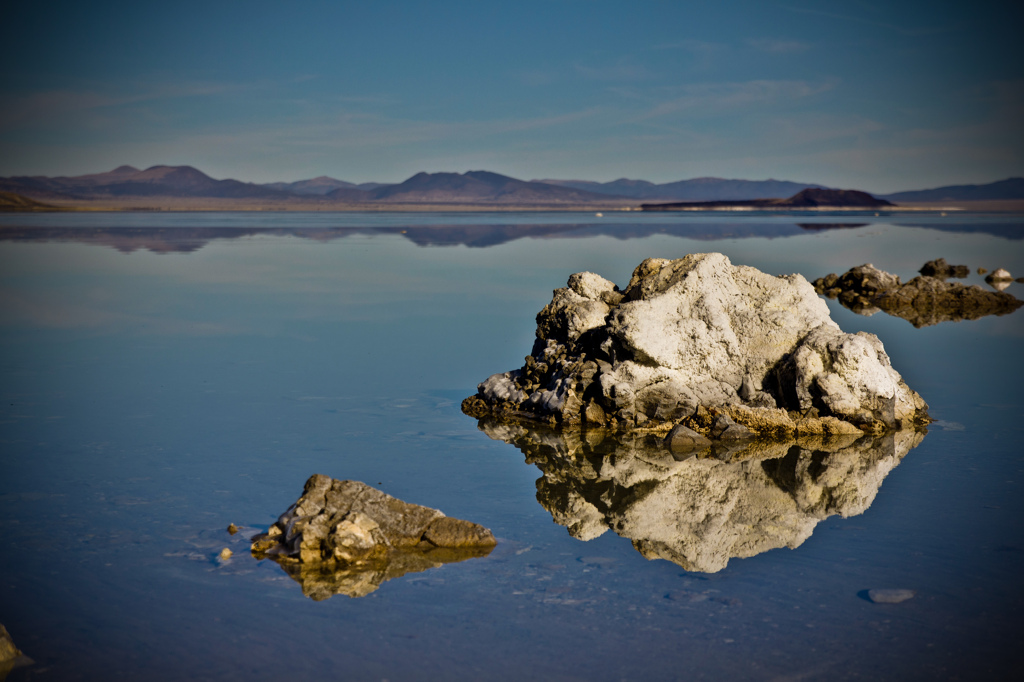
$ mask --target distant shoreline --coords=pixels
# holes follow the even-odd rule
[[[644,213],[638,205],[624,205],[620,202],[605,204],[511,204],[435,203],[343,203],[315,201],[257,202],[241,199],[204,199],[169,197],[147,197],[145,201],[117,200],[51,201],[45,206],[19,207],[5,207],[0,213],[103,212],[117,213],[174,212],[308,212],[331,213],[443,213],[447,212],[512,213],[563,212],[568,213],[592,212],[597,213]],[[923,202],[906,202],[898,205],[875,208],[830,206],[809,207],[733,206],[691,207],[676,209],[670,213],[739,215],[754,213],[849,213],[874,214],[956,212],[1024,213],[1024,199],[1006,200]],[[653,211],[660,214],[668,211]]]

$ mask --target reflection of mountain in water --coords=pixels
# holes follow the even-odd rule
[[[324,242],[360,235],[399,235],[419,246],[467,246],[473,248],[485,248],[523,239],[554,239],[608,237],[624,240],[660,235],[706,241],[752,238],[768,239],[790,237],[828,230],[862,228],[869,223],[806,222],[787,224],[758,222],[754,219],[730,223],[683,222],[678,224],[656,222],[634,223],[603,222],[594,224],[565,223],[559,224],[445,225],[393,227],[144,227],[0,227],[0,241],[37,242],[71,242],[108,246],[125,253],[143,249],[158,253],[184,253],[197,251],[212,241],[250,238],[263,235],[292,237]],[[981,232],[1012,239],[1024,238],[1024,224],[970,224],[920,223],[912,226],[959,232]]]
[[[986,234],[1013,240],[1019,240],[1024,239],[1024,222],[1002,222],[960,223],[946,219],[937,219],[935,220],[925,220],[910,222],[901,222],[896,225],[903,227],[914,227],[953,233],[973,233]]]
[[[480,427],[489,437],[515,445],[544,474],[537,482],[537,498],[559,524],[567,527],[571,535],[585,541],[603,534],[609,528],[632,541],[635,548],[648,559],[665,558],[690,571],[718,572],[734,557],[749,557],[780,547],[796,548],[810,536],[819,521],[836,514],[846,517],[861,514],[870,506],[884,478],[924,436],[923,432],[901,431],[883,436],[848,436],[830,440],[810,436],[786,443],[753,444],[734,451],[716,452],[712,449],[678,461],[656,436],[528,428],[481,421]]]
[[[462,246],[484,248],[527,238],[539,239],[582,238],[606,236],[618,239],[631,239],[662,235],[710,241],[723,239],[791,237],[813,230],[859,227],[864,224],[815,223],[779,224],[745,222],[734,224],[585,224],[568,224],[448,225],[405,227],[304,228],[160,227],[88,228],[22,227],[0,227],[0,241],[39,242],[72,242],[108,246],[125,253],[145,249],[155,253],[194,252],[212,241],[248,238],[262,235],[295,237],[317,241],[330,241],[357,235],[400,235],[419,246]]]

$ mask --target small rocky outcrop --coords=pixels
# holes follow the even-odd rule
[[[965,278],[969,276],[970,271],[967,265],[949,265],[943,257],[926,263],[918,271],[922,276],[935,277],[942,279],[953,278]]]
[[[17,648],[8,632],[4,626],[0,623],[0,681],[4,680],[14,668],[33,664],[31,659],[27,657]]]
[[[942,278],[922,275],[904,283],[896,275],[877,269],[871,264],[865,264],[850,269],[842,275],[830,274],[814,281],[814,288],[819,293],[839,301],[842,305],[859,314],[871,315],[881,311],[905,319],[918,328],[937,324],[941,322],[979,319],[988,315],[1003,315],[1014,312],[1024,303],[1010,294],[988,291],[979,286],[944,281]]]
[[[1006,289],[1013,281],[1013,277],[1008,271],[1002,268],[999,268],[985,277],[985,282],[1000,292]]]
[[[666,433],[680,423],[708,438],[788,438],[799,432],[838,433],[882,432],[928,422],[925,402],[902,381],[874,334],[845,334],[830,317],[827,306],[801,274],[775,277],[751,267],[735,266],[722,253],[693,254],[677,260],[647,259],[636,268],[625,291],[592,272],[575,273],[537,316],[536,341],[522,368],[490,376],[462,406],[464,412],[477,418],[488,417],[511,423],[540,423]]]
[[[485,419],[478,425],[490,438],[507,442],[519,449],[543,474],[537,481],[537,501],[573,536],[586,542],[610,530],[629,540],[648,559],[667,559],[689,571],[718,572],[733,558],[753,556],[772,549],[802,545],[820,521],[834,515],[846,517],[862,514],[872,503],[886,475],[925,437],[924,431],[902,430],[881,435],[853,434],[808,434],[781,441],[704,442],[680,451],[670,439],[649,433],[559,429],[537,425],[508,424]]]
[[[270,558],[278,562],[288,574],[302,584],[304,593],[317,601],[337,594],[345,594],[352,597],[365,596],[385,581],[412,572],[419,572],[451,562],[487,555],[496,544],[493,533],[478,524],[446,516],[438,510],[405,502],[358,481],[340,480],[317,474],[308,479],[302,495],[267,531],[252,538],[252,554],[260,559]]]

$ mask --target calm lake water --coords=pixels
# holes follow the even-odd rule
[[[647,559],[611,530],[587,542],[574,538],[537,499],[541,469],[510,444],[490,438],[458,406],[488,374],[519,367],[532,346],[535,315],[572,273],[589,269],[623,285],[641,259],[713,251],[773,274],[800,273],[811,279],[867,262],[908,279],[931,258],[1024,275],[1024,216],[774,215],[725,216],[545,214],[238,214],[64,214],[0,216],[0,510],[5,537],[0,559],[0,620],[34,665],[16,668],[7,679],[661,680],[1024,679],[1021,614],[1024,610],[1024,313],[921,328],[885,314],[863,317],[828,302],[843,330],[875,332],[906,381],[926,399],[935,420],[924,440],[885,475],[866,512],[822,519],[802,544],[733,560],[717,573],[688,572],[673,562]],[[312,473],[364,481],[394,496],[490,527],[500,542],[491,555],[393,579],[365,597],[313,601],[274,563],[249,556],[245,536],[266,527],[297,498]],[[900,604],[872,604],[865,591],[905,587],[917,595]],[[224,546],[236,551],[228,563],[216,560]],[[246,530],[230,537],[229,522]]]

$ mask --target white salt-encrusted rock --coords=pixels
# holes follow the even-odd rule
[[[783,410],[801,412],[788,430],[799,429],[799,419],[833,417],[866,430],[879,431],[928,421],[925,402],[901,380],[876,336],[863,333],[846,335],[830,317],[828,308],[801,274],[776,277],[750,267],[732,265],[723,253],[693,254],[677,260],[647,259],[637,267],[625,292],[594,273],[576,273],[537,316],[537,342],[522,369],[493,376],[481,383],[477,394],[463,402],[464,411],[474,416],[494,415],[500,418],[663,430],[696,414],[700,408],[720,408],[756,435],[765,435],[764,416]]]

